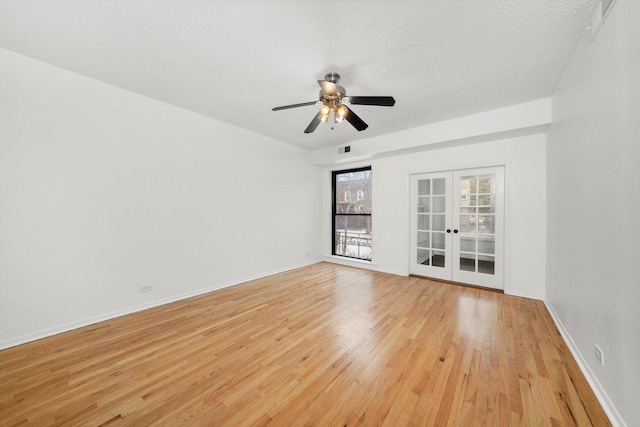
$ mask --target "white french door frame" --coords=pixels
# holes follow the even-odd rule
[[[504,164],[484,165],[436,171],[415,172],[408,175],[410,224],[409,273],[422,275],[448,281],[464,283],[491,288],[507,290],[508,286],[507,275],[509,259],[507,245],[509,230],[507,218],[508,202],[507,174],[509,165]],[[463,233],[460,228],[461,209],[459,188],[461,176],[492,174],[496,173],[496,184],[497,204],[495,208],[500,219],[494,218],[499,228],[495,235],[495,269],[493,274],[484,274],[477,272],[469,272],[462,269],[462,263],[460,245],[462,239],[473,240],[473,233],[467,234]],[[419,265],[417,244],[419,227],[417,223],[417,179],[428,177],[432,179],[447,177],[447,194],[446,229],[453,231],[446,234],[446,254],[443,268],[437,268],[427,267],[428,273],[415,272],[423,268]],[[477,230],[476,235],[476,247],[480,247],[483,237]],[[479,264],[482,257],[482,253],[477,253],[475,262]]]

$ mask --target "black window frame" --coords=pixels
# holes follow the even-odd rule
[[[353,259],[362,261],[371,262],[372,259],[363,258],[350,256],[336,253],[336,216],[351,216],[355,217],[368,216],[372,219],[372,209],[370,213],[337,213],[336,210],[337,201],[336,186],[336,179],[337,175],[356,172],[368,171],[372,171],[372,166],[366,166],[364,167],[352,168],[348,169],[332,171],[332,253],[333,256],[338,256],[344,258]]]

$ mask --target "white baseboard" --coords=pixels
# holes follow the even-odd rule
[[[552,306],[545,298],[544,303],[561,335],[567,344],[569,349],[602,407],[614,427],[628,427],[618,412],[586,361],[568,332],[560,320]]]
[[[520,297],[539,300],[544,301],[544,295],[537,294],[533,293],[522,292],[505,289],[504,292],[507,295],[515,296]]]
[[[314,264],[323,261],[319,259],[315,259],[307,262],[259,274],[220,284],[216,284],[211,286],[161,299],[99,315],[41,330],[16,337],[7,339],[0,341],[0,350],[55,335],[72,330],[118,317],[177,301],[236,285],[261,278],[306,266]]]

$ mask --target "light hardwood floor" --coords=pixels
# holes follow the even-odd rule
[[[321,263],[140,312],[23,345],[0,351],[0,426],[29,425],[141,425],[198,426],[305,425],[328,426],[362,425],[487,426],[605,426],[610,424],[575,363],[542,302],[479,289]]]

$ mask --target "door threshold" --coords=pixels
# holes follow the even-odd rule
[[[414,274],[410,274],[409,277],[414,277],[444,283],[461,286],[490,291],[504,294],[504,290],[477,285],[470,284],[440,279]]]

